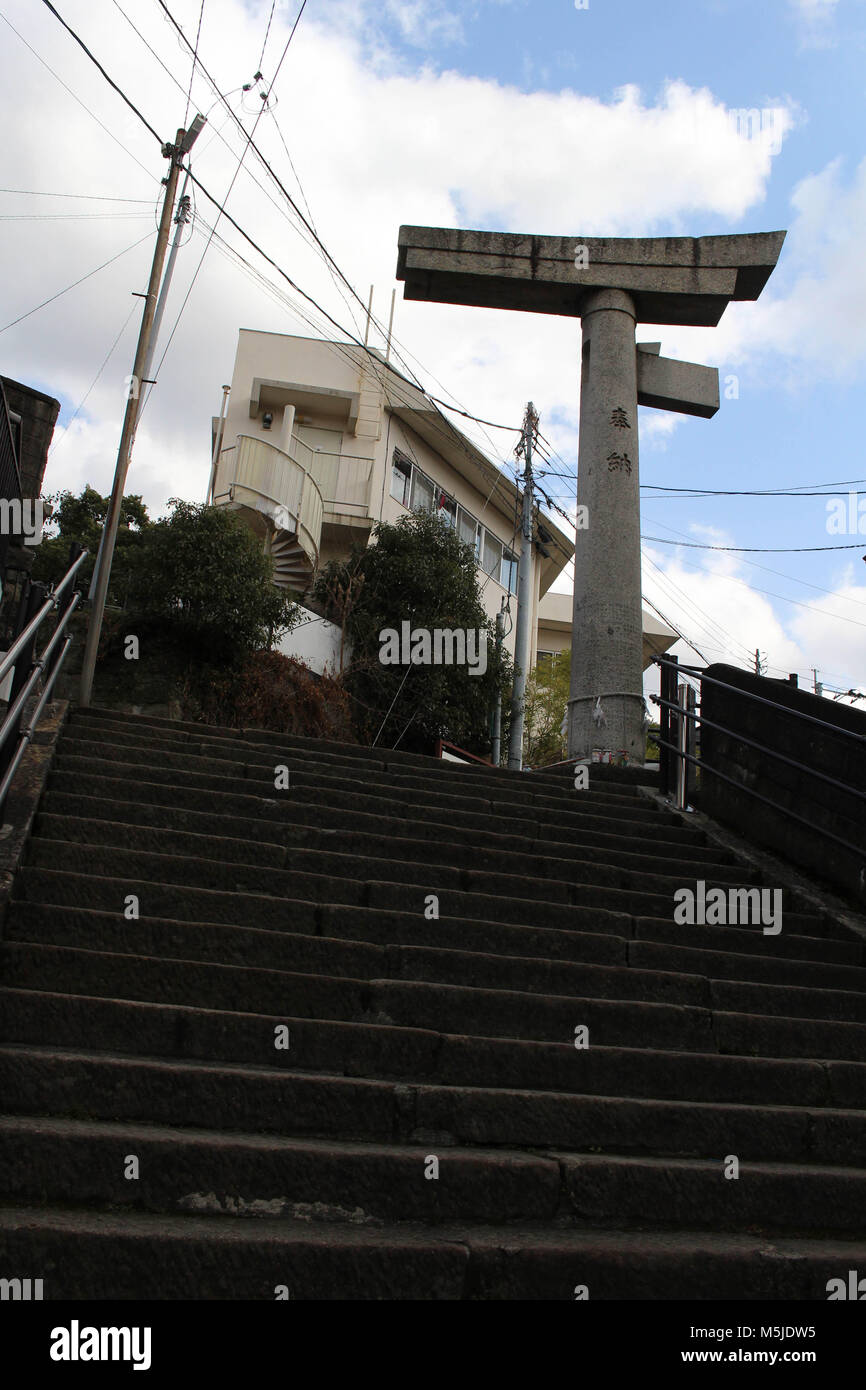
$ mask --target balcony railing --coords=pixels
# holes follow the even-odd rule
[[[373,458],[346,455],[314,450],[294,434],[289,445],[289,456],[303,467],[316,482],[322,494],[326,519],[328,513],[366,518],[370,515],[369,508]]]
[[[235,504],[250,508],[268,517],[276,530],[296,534],[301,545],[314,566],[317,562],[324,507],[323,497],[315,480],[304,466],[270,443],[251,436],[238,435],[230,496]]]

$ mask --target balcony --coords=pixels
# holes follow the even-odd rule
[[[315,480],[323,496],[325,521],[366,520],[370,518],[369,507],[373,459],[313,450],[296,435],[292,435],[288,454]]]
[[[219,482],[232,481],[213,500],[237,510],[274,560],[274,582],[303,595],[318,564],[323,527],[369,524],[369,501],[373,459],[315,452],[296,436],[292,435],[288,452],[255,436],[238,435],[235,447],[222,452]]]

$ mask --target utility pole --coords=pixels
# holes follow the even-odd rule
[[[140,388],[147,362],[157,305],[157,294],[162,276],[179,176],[183,158],[189,151],[203,124],[203,118],[196,117],[189,131],[178,129],[175,143],[163,146],[163,157],[170,160],[169,173],[164,181],[166,189],[134,364],[132,386],[128,396],[110,501],[91,589],[92,601],[84,654],[79,697],[79,703],[84,707],[90,705],[99,640],[101,633],[111,568],[133,439],[138,416]]]
[[[522,770],[522,751],[525,711],[525,695],[530,643],[531,576],[532,554],[532,510],[533,506],[532,449],[539,418],[533,404],[529,402],[525,412],[522,442],[517,448],[524,458],[524,484],[521,532],[521,550],[518,573],[518,607],[515,638],[515,675],[512,700],[508,766],[510,770]]]
[[[501,726],[502,698],[501,689],[497,688],[494,705],[491,758],[492,764],[496,767],[500,766],[501,752]],[[496,647],[497,657],[501,650],[504,634],[504,619],[505,607],[507,600],[503,598],[500,610],[496,616]]]

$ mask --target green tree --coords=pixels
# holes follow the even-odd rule
[[[531,767],[541,767],[563,759],[566,751],[566,742],[561,730],[570,692],[570,679],[571,663],[569,651],[563,651],[553,663],[547,660],[538,663],[527,679],[524,736],[524,762]]]
[[[278,636],[293,626],[298,610],[288,594],[273,584],[273,564],[252,532],[227,508],[192,504],[173,497],[170,514],[147,528],[130,572],[128,629],[131,620],[187,653],[191,659],[215,664],[236,663],[253,651],[272,647]]]
[[[384,747],[429,748],[439,736],[476,753],[489,753],[491,713],[495,691],[510,680],[510,661],[495,649],[495,626],[486,613],[481,599],[474,553],[449,526],[432,514],[415,513],[393,524],[379,522],[374,530],[375,545],[354,548],[348,561],[332,561],[319,572],[313,594],[331,619],[341,625],[352,644],[352,661],[344,679],[356,703],[356,716],[362,738],[371,742],[385,720],[379,740]],[[405,620],[414,628],[480,629],[487,644],[487,668],[483,675],[471,675],[469,665],[382,665],[380,632],[388,628],[399,633]]]
[[[46,500],[51,505],[51,515],[46,518],[43,530],[44,538],[35,553],[33,579],[56,584],[68,570],[70,542],[76,542],[88,550],[89,554],[78,573],[77,586],[85,590],[89,585],[110,500],[87,484],[77,496],[67,489],[50,495]],[[108,603],[119,607],[125,600],[129,579],[132,556],[140,545],[151,522],[141,495],[128,495],[123,498],[111,573]]]

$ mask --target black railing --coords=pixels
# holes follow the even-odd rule
[[[0,817],[17,769],[39,722],[73,638],[66,631],[70,619],[82,596],[73,587],[73,581],[88,553],[76,544],[70,549],[70,567],[58,585],[49,591],[44,584],[27,580],[18,611],[18,634],[0,661],[0,684],[12,673],[7,712],[0,728]],[[35,655],[37,633],[45,619],[57,610],[58,616],[54,631],[40,657]],[[22,728],[25,706],[41,680],[43,684],[42,692],[26,726]]]
[[[673,797],[678,809],[686,809],[694,788],[695,771],[721,781],[851,853],[862,857],[863,848],[836,834],[814,818],[808,818],[707,762],[705,757],[697,756],[694,744],[697,728],[702,727],[730,738],[739,744],[794,770],[810,780],[814,779],[862,802],[866,802],[866,792],[746,735],[704,717],[693,686],[678,686],[679,675],[725,691],[786,716],[866,747],[866,736],[707,674],[703,668],[681,665],[675,657],[656,657],[652,659],[661,669],[661,694],[649,697],[660,708],[659,761],[659,781],[662,794]]]
[[[4,388],[0,380],[0,501],[16,503],[20,507],[21,497],[20,471],[14,432],[8,409]],[[5,566],[7,553],[13,537],[9,530],[10,510],[7,505],[0,530],[0,579]]]

